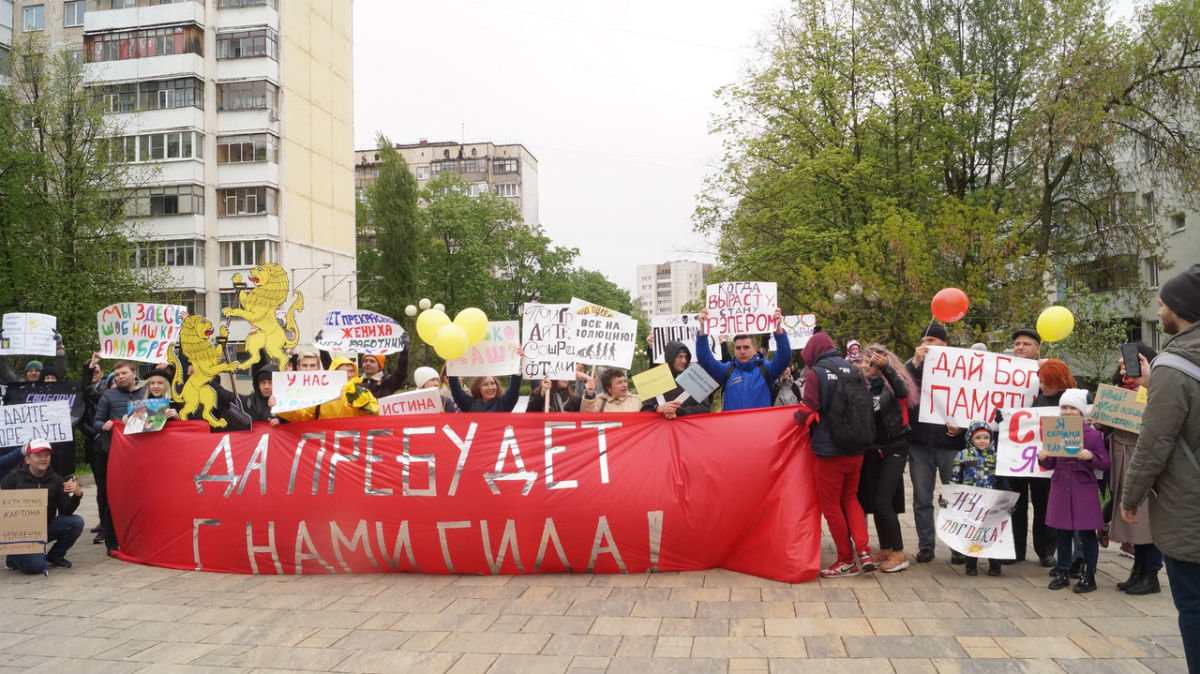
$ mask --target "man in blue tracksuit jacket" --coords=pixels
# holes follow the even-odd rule
[[[736,335],[733,341],[733,361],[729,363],[718,362],[713,356],[708,346],[708,339],[705,330],[707,311],[701,311],[699,317],[700,325],[696,340],[697,361],[713,379],[719,383],[723,382],[723,411],[769,407],[772,403],[771,384],[779,378],[791,363],[791,351],[786,332],[781,325],[782,312],[777,309],[775,315],[776,358],[767,361],[758,353],[754,337],[750,335]]]

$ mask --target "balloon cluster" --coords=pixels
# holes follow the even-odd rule
[[[419,336],[424,342],[433,346],[436,353],[445,360],[453,360],[461,357],[465,354],[468,347],[482,340],[487,333],[488,320],[484,311],[472,307],[461,310],[452,321],[445,312],[444,306],[440,303],[431,306],[430,300],[424,298],[419,301],[421,312],[416,319],[416,330]],[[409,305],[404,312],[410,317],[417,314],[417,307]]]

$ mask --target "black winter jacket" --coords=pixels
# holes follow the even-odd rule
[[[81,497],[65,493],[63,489],[65,480],[51,469],[47,470],[45,474],[39,477],[33,475],[28,464],[23,464],[0,479],[0,489],[6,490],[13,489],[48,489],[48,503],[47,518],[48,524],[56,515],[71,515],[81,503]]]

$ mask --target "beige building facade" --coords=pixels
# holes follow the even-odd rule
[[[136,265],[167,270],[170,280],[165,296],[217,322],[235,295],[233,277],[264,263],[277,263],[289,272],[292,288],[305,294],[305,310],[298,316],[303,342],[315,334],[328,310],[356,307],[352,105],[352,3],[348,0],[43,0],[18,0],[14,8],[15,38],[35,33],[53,50],[79,51],[89,92],[101,102],[121,136],[124,160],[131,165],[135,191],[128,214],[132,234],[140,243]],[[230,325],[231,341],[242,341],[251,327],[241,320]]]
[[[712,264],[689,261],[674,261],[660,264],[641,265],[637,266],[637,295],[643,312],[649,317],[660,315],[681,313],[682,307],[689,302],[703,297],[707,277],[712,268]]]
[[[428,181],[444,171],[453,171],[467,181],[469,193],[474,196],[485,191],[506,198],[518,208],[526,225],[535,226],[539,224],[538,199],[538,162],[532,153],[521,144],[497,144],[490,142],[458,143],[450,141],[432,142],[422,140],[416,144],[396,145],[396,149],[404,159],[416,179],[419,188],[424,188]],[[378,177],[379,156],[376,149],[355,150],[355,187],[361,198]]]

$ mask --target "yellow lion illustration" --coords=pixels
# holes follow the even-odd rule
[[[254,268],[248,276],[256,287],[239,293],[239,308],[226,308],[221,311],[224,316],[246,319],[256,330],[247,336],[245,347],[249,354],[248,359],[237,364],[239,370],[248,370],[261,359],[260,351],[265,350],[268,357],[276,362],[280,371],[285,370],[288,357],[284,350],[295,347],[299,342],[299,332],[295,319],[295,312],[303,309],[303,295],[297,290],[296,298],[287,311],[286,332],[277,322],[275,312],[287,298],[289,287],[289,279],[284,269],[277,264],[267,263]],[[234,277],[234,283],[240,282],[240,274]]]
[[[186,403],[179,413],[181,419],[188,419],[199,409],[202,417],[213,427],[224,427],[227,421],[214,416],[213,410],[216,405],[216,390],[208,384],[212,378],[223,372],[237,370],[238,363],[221,363],[222,349],[209,343],[209,338],[213,333],[213,324],[200,315],[190,315],[185,318],[180,330],[179,346],[192,368],[185,382],[183,368],[173,348],[168,353],[168,361],[176,368],[171,388],[172,399]],[[221,338],[227,337],[227,329],[221,327]]]

